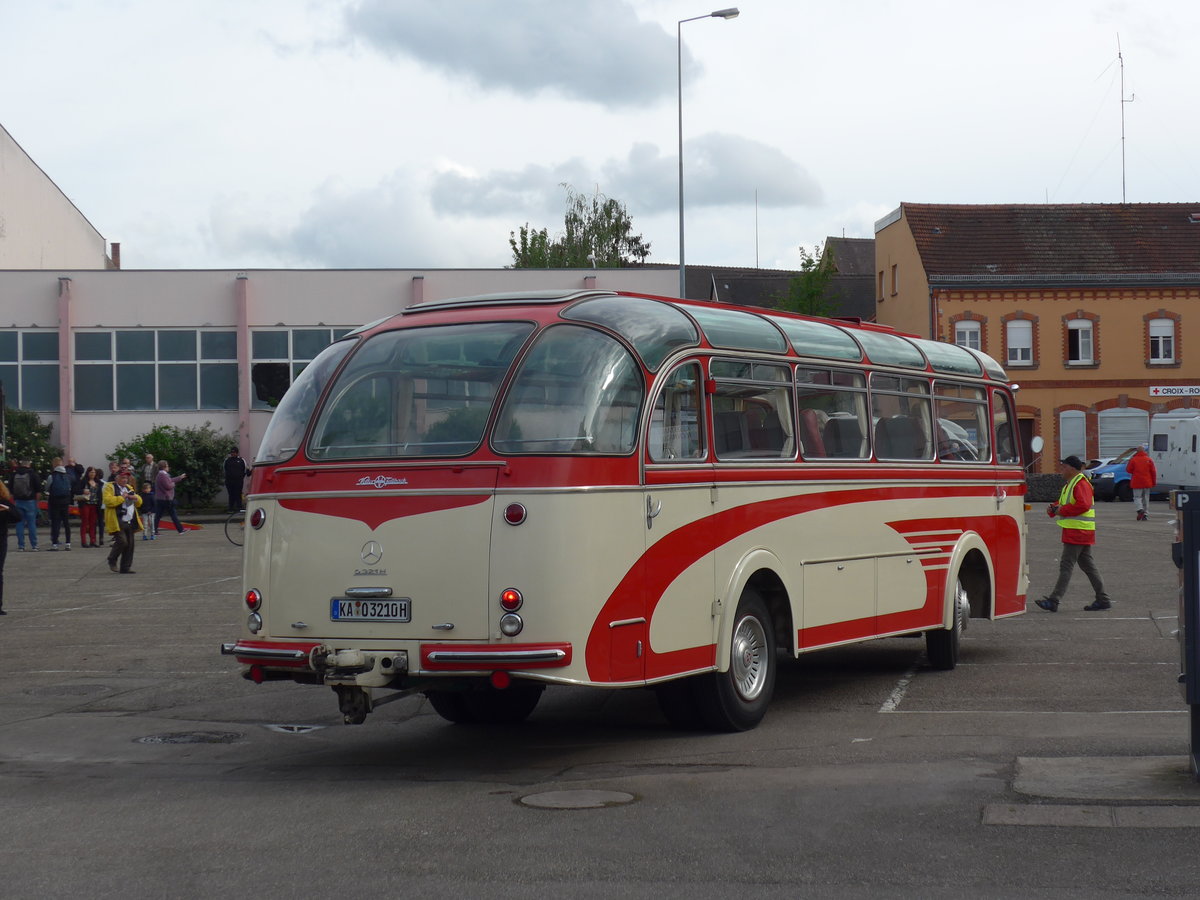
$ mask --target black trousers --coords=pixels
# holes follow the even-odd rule
[[[243,484],[241,480],[233,482],[227,481],[225,485],[227,490],[228,498],[227,504],[228,508],[228,512],[235,512],[241,509]]]
[[[69,516],[70,497],[59,498],[53,497],[48,499],[48,511],[50,522],[52,544],[59,545],[60,529],[65,532],[65,543],[69,544],[71,540],[71,534]]]
[[[111,534],[113,542],[113,547],[107,558],[110,566],[119,561],[119,570],[126,573],[131,567],[135,546],[136,528],[133,523],[120,524],[120,530]]]

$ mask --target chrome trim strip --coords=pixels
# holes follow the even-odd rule
[[[378,598],[391,597],[394,590],[390,587],[350,587],[345,589],[344,593],[347,598]]]
[[[429,662],[526,662],[563,660],[566,656],[565,650],[557,649],[547,650],[520,650],[500,652],[485,652],[460,650],[439,650],[429,652],[427,658]]]
[[[221,654],[226,655],[232,655],[255,659],[300,662],[307,661],[309,657],[309,651],[291,650],[280,648],[254,648],[225,643],[221,648]]]

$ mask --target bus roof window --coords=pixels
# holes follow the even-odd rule
[[[755,314],[731,310],[688,305],[687,310],[698,322],[710,344],[716,347],[743,350],[777,352],[786,352],[787,344],[779,330],[764,318]]]
[[[912,342],[896,335],[866,330],[855,331],[856,338],[864,348],[873,363],[885,365],[898,365],[924,369],[926,364],[921,352]]]
[[[631,343],[649,370],[656,371],[668,354],[677,348],[699,345],[699,335],[693,323],[676,308],[658,301],[634,297],[602,297],[583,301],[563,312],[561,317],[571,320],[589,322],[606,327],[621,335]]]
[[[783,330],[798,355],[825,357],[856,362],[862,360],[862,352],[858,345],[847,332],[835,326],[812,321],[777,318],[772,317],[771,321]]]
[[[981,362],[967,350],[952,343],[913,338],[912,342],[918,346],[929,360],[934,371],[942,373],[966,375],[978,377],[983,371]]]

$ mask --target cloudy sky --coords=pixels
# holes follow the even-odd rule
[[[561,229],[566,185],[624,201],[657,262],[678,262],[676,22],[719,8],[680,0],[0,0],[0,122],[108,240],[121,242],[124,268],[383,267],[494,267],[511,263],[508,234],[522,224]],[[1004,4],[954,0],[844,0],[838,3],[742,0],[738,19],[703,18],[682,25],[688,263],[788,268],[826,236],[872,237],[873,223],[903,201],[947,203],[1121,202],[1122,192],[1121,111],[1125,114],[1125,197],[1131,202],[1200,201],[1200,101],[1194,61],[1200,18],[1197,0],[1010,0]],[[1118,45],[1125,63],[1122,95]]]

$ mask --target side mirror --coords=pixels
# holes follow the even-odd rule
[[[1031,450],[1036,454],[1040,453],[1044,447],[1044,440],[1040,435],[1032,437],[1030,444]]]

